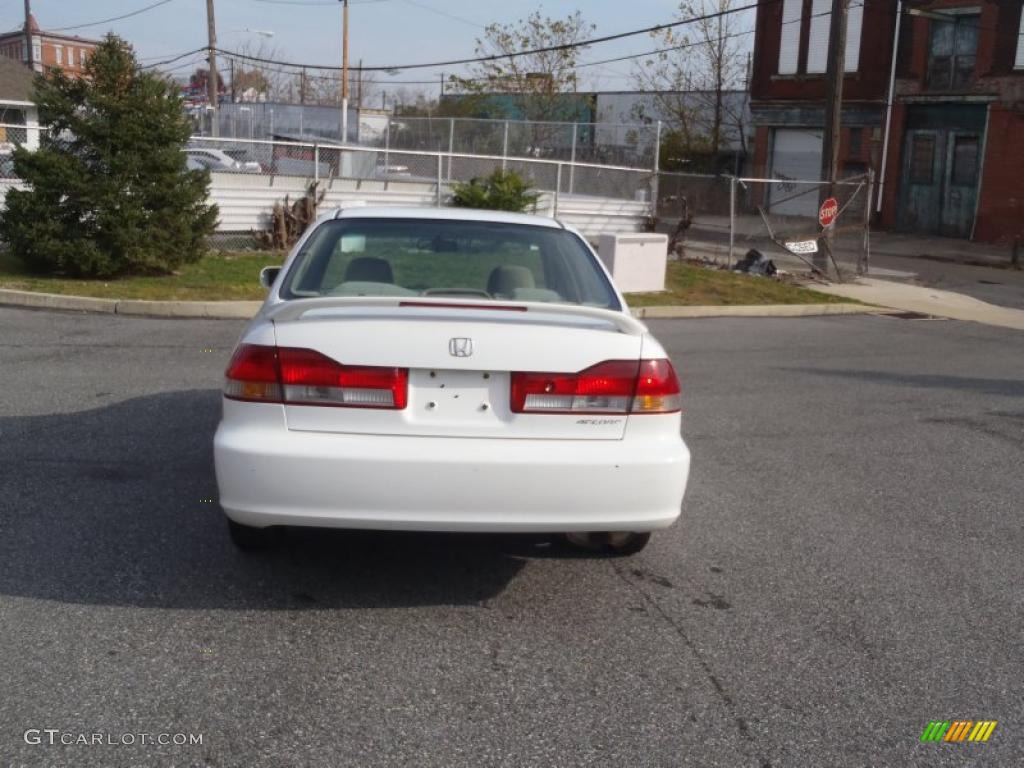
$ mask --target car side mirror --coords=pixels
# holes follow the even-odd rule
[[[260,285],[269,290],[276,280],[281,271],[281,267],[275,266],[268,266],[261,269],[259,276]]]

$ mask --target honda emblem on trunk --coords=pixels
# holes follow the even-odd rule
[[[449,354],[456,357],[470,357],[473,353],[473,343],[471,338],[459,337],[450,338],[449,345]]]

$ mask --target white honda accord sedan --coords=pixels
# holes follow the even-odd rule
[[[215,437],[215,465],[220,498],[234,543],[246,550],[273,544],[284,526],[479,532],[562,532],[578,543],[618,555],[640,551],[654,530],[669,527],[679,516],[691,459],[680,433],[681,395],[678,378],[662,346],[630,312],[598,258],[578,232],[553,219],[485,211],[361,207],[324,214],[311,226],[280,269],[263,271],[269,298],[243,333],[226,371],[222,419]]]

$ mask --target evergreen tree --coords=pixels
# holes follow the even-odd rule
[[[191,133],[176,87],[158,73],[141,71],[127,42],[110,34],[89,58],[83,78],[70,78],[57,69],[36,79],[36,99],[41,123],[49,127],[36,151],[15,150],[14,171],[29,185],[25,191],[9,190],[6,199],[6,211],[0,221],[0,236],[31,270],[94,277],[165,273],[201,257],[216,223],[217,207],[207,204],[209,177],[207,170],[188,170],[182,148]]]

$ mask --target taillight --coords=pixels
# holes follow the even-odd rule
[[[302,405],[317,405],[395,409],[405,409],[407,402],[408,369],[398,368],[344,365],[314,350],[298,348],[282,348],[242,344],[237,350],[226,373],[225,396],[234,399]]]
[[[634,361],[606,361],[577,373],[513,373],[511,379],[511,410],[516,413],[666,413],[681,409],[680,386],[671,364],[667,359]]]
[[[279,348],[280,364],[285,403],[402,409],[406,407],[408,374],[407,369],[397,368],[343,365],[311,349]]]
[[[282,394],[279,376],[277,347],[241,344],[235,351],[225,374],[224,396],[232,399],[269,402],[282,402]]]
[[[681,387],[671,362],[667,359],[641,360],[637,381],[637,386],[631,409],[632,413],[665,413],[681,411]]]

